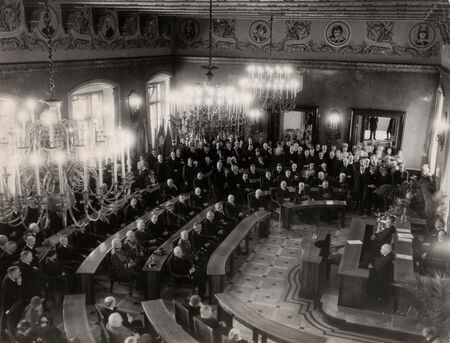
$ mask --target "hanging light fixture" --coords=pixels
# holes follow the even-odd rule
[[[213,1],[210,0],[209,13],[209,52],[208,65],[200,67],[208,71],[205,74],[207,81],[201,84],[191,84],[182,86],[172,91],[169,98],[171,118],[171,123],[178,136],[185,142],[192,142],[209,136],[233,134],[238,137],[244,133],[247,116],[251,104],[253,100],[253,95],[248,91],[242,90],[237,87],[218,84],[213,83],[214,70],[219,68],[212,64],[212,11]]]
[[[48,64],[50,97],[44,101],[28,100],[21,104],[9,100],[0,102],[0,223],[15,226],[22,225],[30,209],[34,209],[38,215],[36,221],[40,222],[49,216],[49,210],[60,214],[66,226],[67,216],[71,216],[75,224],[81,226],[73,212],[75,207],[83,212],[89,221],[95,221],[116,211],[122,207],[130,196],[132,177],[130,159],[130,149],[133,143],[133,134],[121,128],[115,129],[113,135],[109,136],[97,128],[95,120],[90,121],[81,119],[73,121],[61,118],[61,102],[56,98],[55,87],[52,38],[48,34]],[[45,1],[45,23],[49,33],[51,23],[49,3]],[[111,182],[103,183],[108,161],[111,168]]]
[[[247,76],[240,79],[239,84],[242,89],[249,91],[254,95],[259,106],[265,110],[271,110],[290,111],[294,109],[296,104],[296,99],[297,93],[303,89],[303,76],[296,73],[294,67],[288,64],[272,64],[273,26],[273,16],[270,17],[270,25],[269,62],[264,64],[251,64],[247,66]]]

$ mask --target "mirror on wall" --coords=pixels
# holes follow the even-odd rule
[[[281,113],[280,118],[280,137],[289,137],[293,136],[296,140],[308,140],[312,142],[317,142],[317,122],[318,106],[297,106],[294,110],[286,112]]]
[[[391,147],[395,150],[401,150],[405,111],[399,111],[375,109],[363,109],[353,108],[351,116],[350,127],[349,140],[352,145],[360,144],[364,146],[380,146]]]

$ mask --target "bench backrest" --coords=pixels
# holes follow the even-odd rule
[[[218,343],[220,342],[215,342],[214,337],[215,337],[214,332],[214,330],[210,327],[202,322],[199,318],[195,317],[193,318],[194,322],[194,329],[195,335],[198,340],[203,343]]]
[[[226,262],[233,252],[239,245],[241,241],[245,238],[253,227],[260,222],[270,217],[270,212],[261,210],[262,211],[257,211],[249,215],[240,222],[237,225],[233,230],[221,243],[215,250],[209,259],[207,267],[207,275],[226,275]]]
[[[156,299],[158,300],[145,301],[141,303],[147,318],[152,326],[164,342],[169,343],[199,343],[195,339],[188,334],[181,326],[176,323],[175,319],[168,310],[162,299]]]
[[[64,329],[68,340],[70,341],[76,339],[81,342],[86,343],[96,343],[91,331],[88,320],[86,311],[85,298],[85,294],[74,294],[64,296],[63,309]]]
[[[182,326],[185,331],[192,332],[191,328],[191,324],[190,317],[188,309],[177,301],[173,299],[173,308],[176,322]]]

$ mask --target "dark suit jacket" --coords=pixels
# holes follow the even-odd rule
[[[249,203],[249,207],[256,211],[257,210],[262,207],[262,208],[266,208],[266,202],[263,198],[262,195],[258,200],[255,195],[252,195],[250,198]]]
[[[387,283],[392,279],[392,268],[394,255],[393,251],[385,256],[380,255],[375,258],[372,264],[373,264],[374,277]]]
[[[226,202],[224,206],[224,211],[227,216],[237,220],[239,219],[239,210],[235,204],[234,205],[228,202]]]
[[[217,225],[213,222],[212,223],[209,219],[205,219],[202,224],[203,232],[204,230],[205,235],[209,236],[216,237],[217,232],[219,229]]]

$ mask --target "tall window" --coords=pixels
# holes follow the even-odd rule
[[[152,147],[157,147],[157,142],[158,132],[161,125],[166,129],[169,119],[169,111],[168,94],[170,90],[170,76],[163,74],[159,74],[147,83],[147,98],[148,120],[148,124],[150,136],[150,142],[152,143]]]
[[[111,135],[114,131],[116,116],[117,91],[114,85],[102,82],[91,82],[93,83],[86,84],[78,88],[70,94],[70,111],[71,119],[76,121],[95,122],[96,131],[105,135]]]
[[[438,149],[437,136],[439,129],[439,125],[443,116],[443,108],[444,96],[443,91],[440,86],[437,91],[435,107],[434,121],[434,125],[433,125],[431,138],[429,152],[429,163],[430,171],[434,174],[436,173]]]

